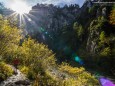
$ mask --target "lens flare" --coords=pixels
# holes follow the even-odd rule
[[[79,56],[76,56],[75,59],[75,61],[79,63],[81,65],[85,64],[84,63],[82,60],[82,58],[81,60]]]
[[[115,84],[111,81],[110,80],[103,77],[102,77],[99,79],[102,86],[115,86]]]

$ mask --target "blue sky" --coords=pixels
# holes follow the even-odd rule
[[[83,4],[85,0],[18,0],[21,1],[25,1],[28,5],[32,6],[37,4],[38,3],[44,3],[57,5],[61,5],[64,4],[62,5],[67,4],[69,5],[70,4],[75,4],[75,3],[80,5],[81,7],[82,5]],[[17,0],[0,0],[0,2],[2,2],[7,6],[9,7],[10,5],[11,4],[15,1],[19,1]]]

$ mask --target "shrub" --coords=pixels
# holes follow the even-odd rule
[[[115,4],[111,12],[110,17],[110,23],[113,25],[115,25]]]
[[[69,73],[67,74],[71,76],[67,78],[69,79],[67,79],[63,81],[63,85],[61,86],[71,86],[69,85],[74,86],[94,86],[99,85],[99,83],[97,79],[89,73],[85,71],[85,69],[81,67],[81,68],[74,67],[68,66],[70,65],[63,63],[65,64],[60,65],[59,69],[64,72]],[[71,77],[72,74],[73,77]]]
[[[30,80],[34,80],[37,74],[35,72],[33,68],[25,66],[21,66],[20,69],[21,72],[26,75],[26,77],[30,79]]]
[[[26,75],[28,75],[29,69],[28,67],[24,66],[20,68],[20,71]]]
[[[62,64],[59,68],[60,70],[66,72],[70,74],[78,74],[83,72],[84,71],[86,70],[82,67],[81,68],[73,67],[72,67],[67,64]]]
[[[108,48],[104,48],[101,52],[100,55],[103,56],[109,56],[111,52],[111,51],[110,47],[106,47]]]
[[[0,77],[2,80],[6,80],[5,79],[13,74],[13,70],[10,66],[3,62],[0,62]]]
[[[30,80],[35,80],[35,79],[37,75],[34,70],[30,69],[27,76]]]
[[[5,57],[11,57],[15,56],[13,55],[15,50],[16,50],[18,45],[19,45],[20,39],[22,38],[21,34],[21,30],[20,30],[15,26],[12,27],[9,22],[9,21],[5,19],[1,16],[0,19],[0,55],[6,58],[5,59],[7,58]]]
[[[105,42],[105,32],[103,30],[100,35],[100,38],[99,38],[102,43]]]

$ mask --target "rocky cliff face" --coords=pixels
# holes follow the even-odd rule
[[[78,5],[73,5],[69,6],[69,7],[65,5],[65,6],[61,8],[62,7],[53,6],[52,4],[48,5],[42,4],[37,4],[36,6],[32,7],[32,9],[29,14],[29,16],[28,14],[29,18],[32,18],[30,19],[36,22],[34,22],[37,26],[36,28],[35,26],[35,31],[39,26],[39,28],[41,27],[45,29],[46,31],[55,33],[58,32],[56,31],[60,29],[65,25],[69,25],[74,21],[76,17],[74,16],[77,14],[79,7]],[[31,32],[30,30],[29,32]]]
[[[95,3],[90,1],[91,0],[87,0],[81,8],[82,9],[78,12],[81,13],[78,15],[81,15],[77,17],[79,22],[83,25],[84,28],[86,33],[85,34],[84,40],[86,40],[85,43],[86,41],[88,42],[84,44],[86,44],[86,50],[93,55],[98,54],[99,51],[98,46],[99,48],[99,43],[100,39],[99,38],[102,31],[105,31],[106,33],[106,29],[104,28],[110,28],[106,25],[104,25],[106,21],[106,24],[109,24],[107,23],[109,18],[110,12],[112,6],[107,6],[103,4],[104,5],[96,4]],[[83,21],[80,21],[81,20]]]
[[[32,9],[28,15],[28,18],[32,19],[27,23],[28,25],[27,29],[28,33],[36,35],[38,40],[41,39],[41,42],[46,42],[47,39],[45,35],[48,37],[55,39],[58,35],[57,35],[61,29],[65,27],[65,26],[69,26],[71,29],[71,31],[73,27],[72,26],[75,21],[76,21],[83,26],[84,30],[87,33],[84,33],[84,38],[82,42],[83,43],[86,42],[85,45],[87,51],[93,55],[97,54],[99,50],[98,49],[98,45],[100,40],[99,39],[100,34],[104,29],[101,23],[103,24],[104,20],[100,18],[99,20],[98,17],[102,17],[106,19],[108,19],[108,17],[110,13],[110,8],[112,7],[108,7],[105,5],[98,5],[97,7],[97,4],[92,3],[96,1],[91,2],[90,0],[89,0],[84,3],[84,4],[80,9],[78,5],[71,5],[69,6],[65,5],[65,6],[61,8],[61,7],[54,6],[50,4],[51,5],[39,4],[38,4],[32,8]],[[80,44],[82,45],[84,44]]]
[[[109,24],[109,18],[111,5],[110,7],[103,6],[99,6],[96,11],[96,18],[94,18],[94,20],[90,23],[89,28],[89,33],[88,37],[87,46],[86,45],[87,50],[93,54],[98,54],[99,50],[98,50],[100,39],[101,32],[103,31],[108,35],[105,35],[109,37],[111,33],[112,34],[115,32],[112,32],[113,28],[112,25]],[[112,29],[109,29],[110,28]]]
[[[63,33],[62,29],[63,31],[65,28],[65,31],[69,33],[69,34],[66,34],[70,36],[67,37],[73,36],[70,38],[74,40],[75,36],[70,35],[70,33],[71,31],[71,34],[74,34],[74,32],[72,32],[73,27],[73,23],[77,21],[78,23],[82,25],[85,33],[84,32],[84,36],[81,44],[77,44],[80,45],[78,46],[83,45],[82,43],[86,44],[85,45],[86,50],[92,54],[96,54],[98,51],[98,45],[100,33],[104,30],[102,26],[99,26],[100,21],[101,19],[98,20],[98,17],[102,17],[106,19],[108,19],[108,17],[110,13],[111,6],[99,5],[99,6],[92,3],[99,0],[95,0],[92,2],[89,0],[87,0],[81,8],[80,9],[78,5],[71,5],[69,6],[65,5],[64,7],[60,7],[52,5],[51,3],[50,5],[44,4],[37,4],[37,5],[32,7],[32,9],[29,14],[24,15],[25,26],[27,33],[34,37],[35,38],[39,41],[42,42],[46,42],[46,45],[49,41],[49,44],[53,43],[52,40],[55,42],[54,38],[55,39],[57,39],[57,37],[62,35]],[[66,30],[69,28],[71,30]],[[71,41],[73,40],[70,40],[68,37],[69,41]],[[62,40],[60,37],[59,40]],[[47,39],[49,40],[47,43]],[[61,35],[60,33],[61,31]],[[76,46],[76,43],[75,44]]]

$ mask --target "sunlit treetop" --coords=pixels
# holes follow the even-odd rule
[[[113,25],[115,25],[115,6],[114,6],[111,12],[110,17],[110,23]]]

